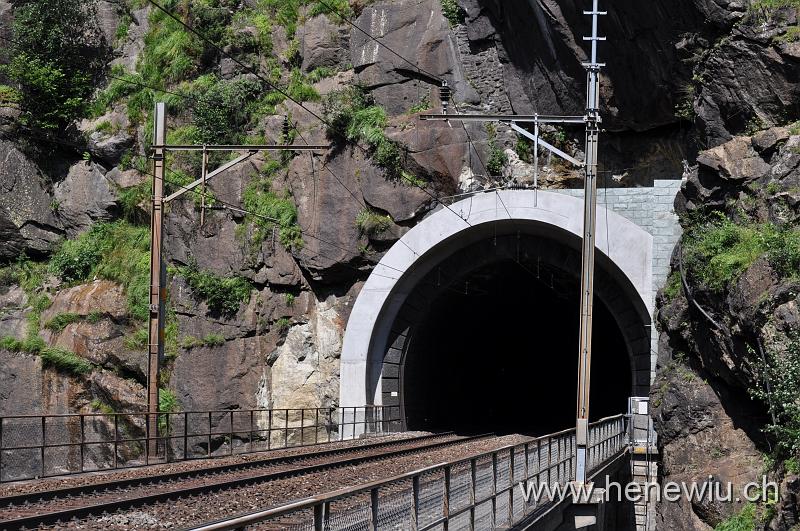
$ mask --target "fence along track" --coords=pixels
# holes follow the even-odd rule
[[[309,498],[278,507],[213,522],[192,529],[196,531],[217,531],[255,527],[259,529],[308,530],[414,529],[418,531],[433,529],[488,529],[515,524],[549,510],[558,500],[525,501],[517,483],[528,481],[564,485],[575,478],[575,432],[571,429],[456,461],[442,464],[368,484]],[[592,474],[625,452],[628,442],[626,417],[620,415],[600,420],[590,425],[587,471]]]
[[[173,413],[98,413],[0,416],[0,483],[104,470],[130,468],[154,464],[258,452],[267,450],[312,445],[355,438],[360,434],[380,434],[401,431],[402,423],[399,406],[364,406],[341,408],[230,410],[188,411]],[[150,447],[147,427],[152,421],[158,424],[157,455],[146,454]]]
[[[252,472],[258,465],[252,462],[239,465],[229,465],[163,476],[114,481],[106,483],[10,497],[0,499],[0,504],[11,517],[0,522],[0,529],[16,529],[68,521],[74,518],[82,518],[136,506],[151,504],[188,496],[205,494],[215,491],[282,479],[329,469],[362,464],[444,447],[488,437],[484,435],[468,437],[457,437],[450,434],[438,434],[311,453],[263,460],[259,467],[269,469],[265,472],[239,477],[215,480],[214,476],[244,471]],[[151,493],[124,497],[124,489],[147,487]],[[366,449],[370,455],[352,457],[334,458],[338,454],[352,454]],[[66,504],[71,506],[52,511],[53,504]],[[282,464],[292,465],[279,471],[269,470]],[[323,460],[317,464],[302,463],[315,459]],[[394,449],[391,446],[412,445],[408,448]],[[444,437],[443,441],[429,441]],[[178,483],[177,487],[171,487],[170,483]],[[81,497],[90,503],[81,503]],[[379,451],[388,446],[389,451]],[[190,484],[180,487],[181,482]]]

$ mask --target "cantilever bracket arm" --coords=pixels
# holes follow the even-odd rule
[[[215,176],[248,159],[258,152],[253,150],[228,162],[206,175],[205,180],[206,181]],[[185,186],[181,187],[181,189],[166,197],[163,201],[165,204],[183,195],[203,183],[204,179],[200,178]]]
[[[526,123],[546,123],[569,124],[585,124],[588,120],[588,116],[574,116],[536,115],[513,115],[469,114],[423,114],[419,116],[419,120],[442,121],[450,120],[468,122],[488,122],[493,121],[507,123],[515,122]]]
[[[579,167],[584,167],[585,163],[576,159],[559,149],[519,126],[513,121],[509,123],[511,128],[518,133],[526,137],[560,157]]]

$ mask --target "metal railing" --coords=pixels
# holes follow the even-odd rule
[[[575,478],[575,429],[570,429],[461,460],[412,472],[386,480],[341,490],[331,494],[307,499],[198,528],[205,531],[235,529],[266,521],[284,530],[332,531],[336,530],[411,529],[422,531],[434,529],[492,529],[511,525],[544,512],[560,500],[531,498],[526,502],[518,483],[530,482],[564,486]],[[627,417],[619,415],[590,424],[587,470],[591,473],[599,470],[628,447]]]
[[[153,414],[145,413],[102,413],[0,416],[0,482],[4,482],[101,470],[135,467],[150,464],[224,456],[311,445],[356,438],[364,434],[381,434],[401,431],[402,423],[399,406],[364,406],[341,408],[271,409],[191,411]],[[157,423],[156,455],[148,455],[148,428],[151,422]]]

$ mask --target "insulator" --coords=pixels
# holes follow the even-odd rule
[[[282,129],[282,137],[285,144],[289,141],[290,131],[290,123],[287,115],[284,119]]]
[[[443,81],[439,89],[439,94],[442,107],[442,113],[447,114],[450,99],[451,95],[451,90],[446,81]]]

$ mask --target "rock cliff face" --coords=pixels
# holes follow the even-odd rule
[[[674,481],[704,481],[709,474],[722,485],[732,481],[736,493],[750,481],[760,481],[763,473],[779,479],[779,472],[766,463],[762,455],[771,452],[776,442],[762,430],[769,423],[770,394],[754,397],[754,391],[765,387],[765,379],[772,378],[763,365],[786,356],[797,330],[798,287],[794,262],[788,271],[777,253],[792,253],[792,243],[781,241],[780,248],[764,251],[757,242],[769,241],[771,226],[791,230],[798,225],[798,181],[800,177],[800,136],[790,134],[786,128],[770,128],[751,137],[739,137],[698,155],[698,166],[691,172],[675,202],[687,230],[683,245],[674,250],[672,286],[664,289],[659,298],[658,322],[661,333],[658,375],[651,395],[662,457],[663,478]],[[682,503],[661,505],[659,516],[666,528],[710,529],[741,508],[727,503]],[[704,217],[716,211],[727,221],[716,221],[704,227],[723,237],[719,257],[737,260],[738,272],[723,286],[713,287],[712,269],[703,269],[692,256],[707,241],[693,232]],[[785,509],[774,517],[772,529],[788,529],[797,522]],[[754,248],[739,256],[747,233],[755,236]],[[792,492],[784,491],[784,504]]]

